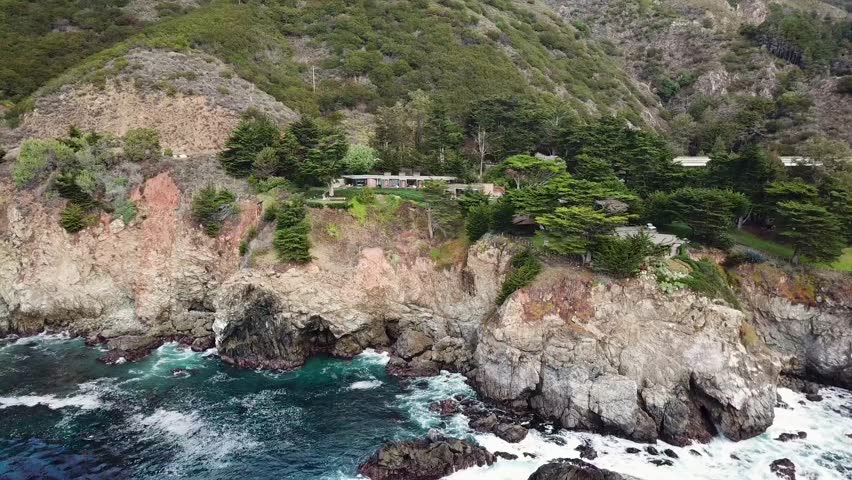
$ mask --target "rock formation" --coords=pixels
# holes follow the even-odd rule
[[[847,274],[822,272],[818,273],[792,272],[767,264],[740,266],[737,272],[745,308],[751,315],[751,322],[760,336],[782,364],[785,373],[801,377],[814,379],[846,388],[852,388],[852,285]]]
[[[373,480],[437,480],[456,471],[470,467],[492,465],[496,457],[483,448],[467,441],[430,435],[428,438],[412,441],[392,442],[384,445],[363,464],[359,467],[359,473]]]
[[[565,458],[555,460],[548,463],[536,470],[527,480],[630,480],[635,478],[631,476],[620,474],[607,470],[599,468],[593,465],[578,459]]]
[[[531,287],[514,294],[498,312],[494,319],[483,324],[475,356],[477,385],[487,397],[507,402],[523,399],[541,416],[559,421],[564,427],[613,432],[640,441],[655,441],[658,437],[680,445],[690,438],[709,439],[718,424],[723,434],[737,440],[761,433],[772,422],[777,368],[764,353],[748,351],[740,342],[739,333],[744,317],[741,312],[690,293],[661,294],[650,279],[608,284],[598,283],[590,276],[574,270],[549,271]]]

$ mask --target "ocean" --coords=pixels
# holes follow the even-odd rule
[[[786,389],[778,390],[787,407],[776,407],[776,422],[765,434],[739,443],[722,439],[681,448],[657,443],[659,452],[668,447],[677,454],[670,466],[655,466],[649,460],[669,458],[644,452],[645,445],[610,436],[568,431],[532,431],[523,442],[511,445],[493,435],[473,432],[463,414],[445,417],[429,410],[430,403],[458,395],[476,397],[462,375],[445,372],[428,379],[400,380],[385,374],[387,355],[369,350],[351,360],[317,357],[298,370],[287,372],[240,370],[219,361],[213,351],[198,353],[167,343],[141,362],[107,366],[95,360],[104,351],[63,335],[43,335],[0,343],[0,479],[235,479],[351,480],[357,477],[357,466],[386,441],[416,438],[435,428],[450,436],[473,439],[490,450],[518,454],[518,460],[500,460],[492,466],[459,471],[447,479],[523,480],[549,459],[580,456],[575,447],[587,442],[599,453],[595,465],[648,480],[719,479],[778,479],[768,466],[774,460],[787,457],[794,462],[798,479],[821,480],[852,479],[852,392],[827,387],[820,402],[807,401],[803,395]],[[780,434],[804,431],[808,436],[785,442],[775,440]],[[628,447],[643,449],[640,454],[625,453]]]

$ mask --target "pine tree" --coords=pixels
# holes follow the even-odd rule
[[[256,116],[250,116],[242,120],[226,142],[225,149],[220,155],[220,160],[227,173],[233,176],[240,177],[248,176],[252,171],[257,155],[265,148],[270,147],[277,148],[280,140],[280,133],[276,125],[268,118]]]
[[[476,241],[489,231],[490,227],[492,212],[492,206],[486,203],[477,205],[471,208],[468,212],[466,220],[466,232],[468,239],[472,242]]]
[[[789,241],[794,249],[792,261],[798,264],[800,255],[821,261],[830,261],[836,259],[842,252],[845,245],[844,238],[839,219],[824,208],[815,204],[790,201],[778,204],[778,211],[781,227],[781,236]]]
[[[295,225],[285,228],[276,230],[273,245],[281,261],[286,262],[306,263],[311,261],[310,249],[311,245],[308,236],[310,229],[309,224],[305,220]]]
[[[544,230],[538,234],[545,236],[545,248],[560,254],[585,254],[600,237],[610,234],[617,227],[627,222],[627,216],[612,216],[589,207],[581,206],[573,207],[559,207],[551,214],[542,215],[535,218],[536,222],[540,224]]]
[[[60,224],[64,229],[70,233],[75,233],[83,230],[86,226],[86,208],[74,202],[69,202],[61,213],[60,216]]]

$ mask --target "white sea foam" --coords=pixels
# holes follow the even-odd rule
[[[182,476],[182,472],[197,468],[201,464],[213,469],[221,468],[228,465],[231,460],[239,457],[238,453],[258,447],[259,443],[243,432],[234,430],[238,425],[222,427],[208,423],[200,412],[194,411],[188,413],[165,409],[158,409],[148,415],[135,414],[131,419],[131,424],[143,432],[143,436],[158,442],[168,442],[180,450],[166,470],[169,475]]]
[[[384,365],[388,363],[390,358],[389,354],[386,352],[378,352],[372,348],[368,348],[354,358],[357,360],[367,364]]]
[[[59,396],[52,394],[34,394],[0,397],[0,409],[4,409],[12,407],[33,407],[41,405],[49,408],[55,410],[71,407],[75,407],[81,410],[92,410],[104,407],[106,403],[102,400],[102,396],[106,389],[105,385],[108,381],[95,380],[78,385],[78,389],[75,394],[64,396]]]
[[[714,480],[727,479],[778,480],[768,465],[775,459],[788,458],[796,465],[797,477],[815,480],[847,480],[852,477],[852,443],[846,435],[852,433],[852,393],[837,389],[823,389],[824,400],[820,402],[805,401],[803,395],[786,389],[779,389],[779,393],[790,408],[776,408],[775,424],[763,434],[751,439],[735,442],[720,438],[709,443],[678,447],[659,442],[655,447],[659,451],[669,448],[679,456],[671,466],[657,466],[648,462],[652,459],[668,457],[650,455],[643,451],[637,455],[624,452],[627,447],[644,449],[644,445],[615,437],[576,432],[559,431],[556,435],[565,443],[562,447],[543,434],[533,431],[520,443],[510,444],[491,434],[475,435],[476,440],[490,451],[502,451],[518,455],[519,459],[513,461],[501,460],[489,467],[464,470],[447,477],[448,480],[506,480],[525,479],[548,460],[567,457],[577,458],[580,454],[574,449],[586,440],[598,451],[598,457],[591,462],[600,467],[648,480]],[[800,431],[807,432],[807,438],[783,442],[774,439],[782,433],[794,433]],[[535,454],[536,459],[524,458],[523,452]],[[700,456],[689,451],[694,449]],[[733,453],[739,460],[732,458]]]
[[[369,380],[359,381],[353,382],[348,388],[351,390],[363,390],[374,389],[379,387],[383,385],[382,381],[375,379]]]
[[[397,395],[397,401],[401,408],[407,412],[410,418],[422,428],[432,428],[442,425],[445,434],[453,436],[465,436],[470,434],[467,418],[460,414],[445,418],[436,412],[430,411],[429,406],[434,402],[444,400],[460,394],[466,396],[475,396],[473,389],[467,384],[464,375],[442,371],[437,376],[418,379],[417,383],[425,383],[424,389],[416,386],[404,393]]]
[[[54,395],[25,395],[10,397],[0,397],[0,409],[20,406],[29,407],[34,407],[38,405],[42,405],[54,410],[69,407],[76,407],[85,410],[90,410],[99,408],[102,404],[97,395],[88,394],[82,395],[74,395],[66,397],[58,397]]]
[[[46,344],[66,341],[72,338],[69,332],[48,333],[47,330],[34,336],[28,336],[19,338],[15,341],[7,345],[29,345],[45,343]]]

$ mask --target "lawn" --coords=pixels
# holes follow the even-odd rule
[[[790,246],[778,243],[774,241],[761,238],[751,233],[740,230],[735,230],[730,232],[730,237],[737,243],[788,261],[792,258],[793,250]],[[816,266],[841,271],[847,271],[852,272],[852,247],[848,247],[843,250],[843,254],[831,264],[821,263],[815,263],[803,258],[802,262]]]

